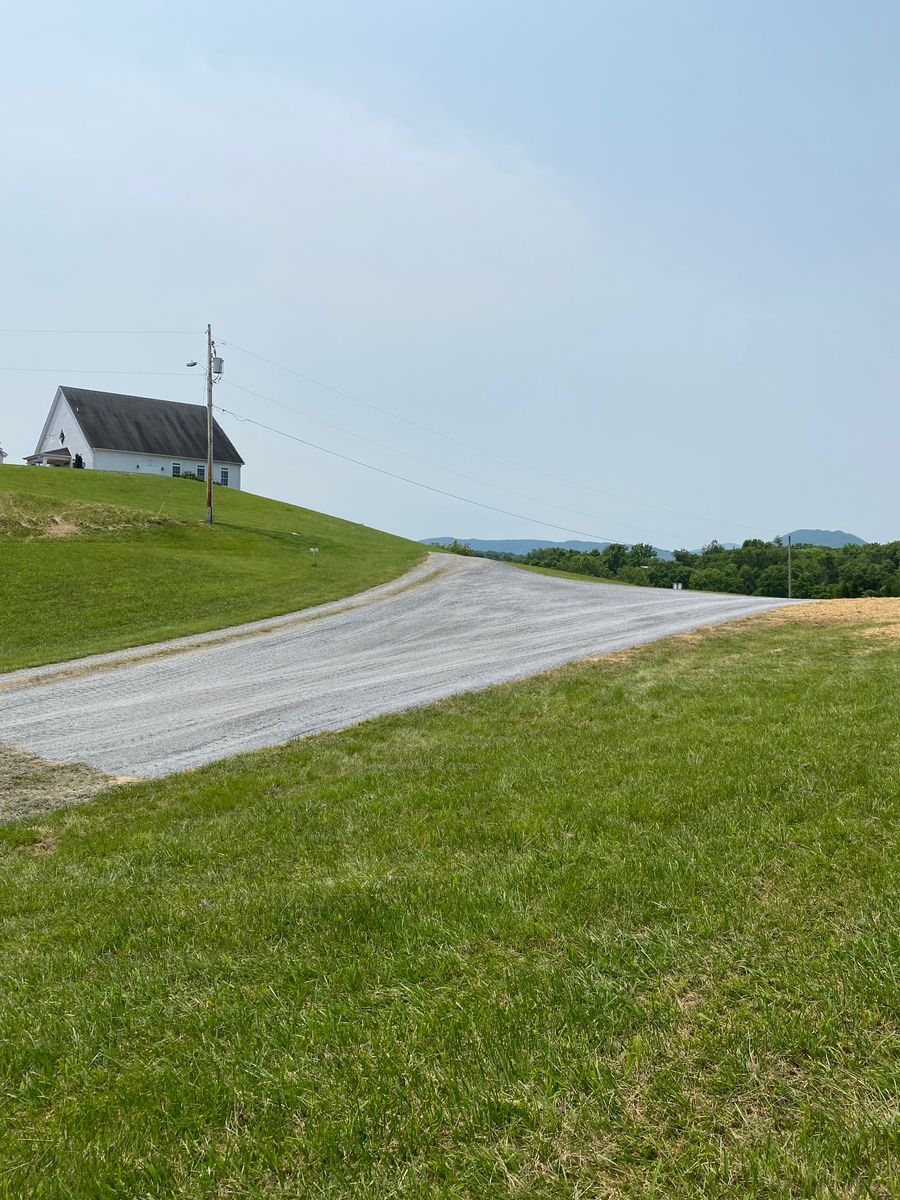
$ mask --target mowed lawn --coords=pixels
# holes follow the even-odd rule
[[[98,472],[4,466],[0,472],[0,671],[115,649],[269,616],[340,598],[396,577],[424,556],[424,548],[404,539],[295,506],[219,487],[215,488],[216,524],[205,525],[205,487],[198,482]],[[315,566],[308,547],[320,547]]]
[[[152,783],[126,786],[53,817],[7,825],[0,834],[0,1197],[368,1197],[710,1197],[889,1197],[898,1195],[898,890],[900,621],[811,624],[793,612],[695,635]]]

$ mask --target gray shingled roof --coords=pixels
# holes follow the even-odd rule
[[[61,390],[68,401],[91,448],[170,456],[176,458],[205,461],[207,452],[207,414],[205,406],[63,386]],[[244,462],[228,437],[214,419],[213,456],[215,461],[236,464]]]

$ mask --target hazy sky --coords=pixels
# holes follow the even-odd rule
[[[240,414],[434,487],[534,518],[503,516],[384,477],[227,416],[219,418],[246,458],[245,487],[411,536],[571,537],[537,519],[605,538],[692,546],[811,525],[844,528],[876,541],[899,537],[900,377],[900,7],[895,0],[681,0],[507,0],[330,0],[277,3],[0,3],[0,219],[0,327],[46,330],[200,330],[212,320],[227,365],[217,402]],[[0,441],[14,462],[31,452],[58,382],[200,402],[203,380],[182,365],[204,353],[202,336],[1,335],[0,350],[0,370]],[[240,353],[242,347],[448,436],[443,439]],[[500,461],[452,438],[549,473],[552,478]]]

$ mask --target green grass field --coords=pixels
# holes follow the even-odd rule
[[[339,598],[396,577],[424,556],[424,548],[404,539],[287,504],[223,488],[215,488],[216,523],[211,529],[204,524],[205,488],[199,482],[110,473],[3,466],[0,479],[0,671],[115,649],[269,616]],[[309,545],[321,547],[315,568]]]
[[[126,786],[57,815],[8,825],[0,833],[0,1197],[102,1198],[678,1198],[896,1197],[899,1193],[898,853],[900,626],[805,624],[792,609],[790,621],[762,620],[670,642],[152,783]]]

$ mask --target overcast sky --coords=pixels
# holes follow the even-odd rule
[[[246,488],[414,537],[441,535],[566,538],[582,534],[670,547],[764,535],[800,526],[839,527],[876,541],[900,537],[898,494],[900,332],[900,6],[895,1],[666,0],[330,0],[277,3],[43,3],[0,3],[0,219],[0,327],[48,330],[197,330],[195,336],[0,335],[0,367],[0,390],[0,441],[14,463],[32,451],[57,383],[200,402],[203,380],[182,365],[205,352],[200,330],[211,320],[227,363],[216,401],[234,412],[391,472],[530,518],[502,515],[389,478],[225,415],[218,417],[246,459]],[[241,346],[339,390],[332,392],[241,352]]]

